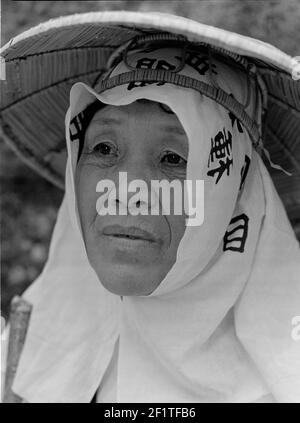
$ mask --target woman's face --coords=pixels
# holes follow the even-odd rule
[[[177,248],[185,230],[185,213],[175,214],[172,206],[174,199],[171,192],[171,214],[163,214],[160,207],[159,215],[151,215],[151,211],[146,215],[121,215],[117,207],[117,214],[100,216],[95,207],[100,194],[96,190],[97,183],[104,179],[112,181],[116,187],[116,202],[118,207],[122,201],[118,199],[119,172],[127,172],[127,184],[134,180],[144,180],[149,188],[152,180],[179,180],[182,186],[186,176],[186,165],[188,153],[188,139],[176,115],[167,113],[155,102],[141,102],[135,102],[126,106],[107,106],[96,113],[86,131],[83,150],[77,166],[75,178],[77,201],[83,234],[89,261],[104,286],[110,291],[119,295],[147,295],[154,291],[166,275],[176,260]],[[134,193],[127,193],[129,202]],[[151,199],[149,195],[148,206],[150,211]]]

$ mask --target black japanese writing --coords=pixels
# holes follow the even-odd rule
[[[197,71],[202,76],[206,74],[209,70],[209,60],[207,55],[200,55],[193,52],[188,52],[186,56],[185,63]],[[213,63],[211,63],[211,69],[212,73],[217,74],[216,70],[216,65]],[[181,61],[181,59],[179,56],[175,56],[177,59]]]
[[[243,214],[237,216],[231,219],[227,230],[223,238],[223,251],[229,250],[234,251],[240,252],[244,252],[245,244],[247,239],[249,219],[247,215],[243,213]]]
[[[240,185],[239,190],[241,190],[245,182],[247,174],[248,174],[249,169],[251,160],[250,159],[246,154],[245,157],[245,161],[243,166],[241,170],[241,181]]]
[[[70,140],[73,141],[80,139],[81,136],[84,131],[84,123],[83,125],[84,120],[84,116],[83,112],[81,112],[73,118],[70,122],[70,127],[69,131],[70,135]]]
[[[207,172],[207,175],[213,177],[217,174],[215,182],[217,184],[225,172],[226,172],[229,177],[230,173],[230,168],[233,164],[232,153],[232,135],[230,131],[226,131],[223,127],[223,131],[219,131],[215,137],[211,139],[211,148],[208,161],[208,168],[217,163],[217,166]]]
[[[152,58],[144,57],[138,60],[137,59],[136,66],[134,66],[138,69],[146,69],[167,70],[174,70],[176,66],[169,63],[165,60],[159,60],[156,58]],[[142,81],[138,82],[135,81],[128,83],[127,90],[132,90],[133,88],[142,87],[156,83],[158,87],[165,84],[165,82],[148,82]]]

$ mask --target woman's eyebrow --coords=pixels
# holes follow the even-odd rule
[[[112,125],[112,124],[116,125],[120,125],[122,123],[122,119],[110,117],[100,117],[92,121],[92,125],[99,126]]]
[[[163,129],[167,132],[171,134],[181,135],[186,136],[186,132],[181,128],[177,126],[171,125],[166,125],[168,126],[163,125],[162,128]]]
[[[102,126],[117,125],[121,125],[123,121],[124,120],[120,118],[108,117],[99,117],[93,121],[91,126]],[[181,128],[177,126],[173,125],[162,125],[161,128],[166,132],[169,134],[173,134],[182,136],[186,136],[186,132]]]

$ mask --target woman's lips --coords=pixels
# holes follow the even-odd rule
[[[140,241],[157,242],[157,239],[149,232],[145,230],[138,227],[132,226],[127,227],[119,225],[108,225],[110,226],[106,226],[103,230],[103,235],[118,238],[123,238],[134,241]]]

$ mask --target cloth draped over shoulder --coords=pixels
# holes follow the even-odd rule
[[[192,89],[176,86],[170,83],[152,83],[132,82],[117,86],[100,93],[84,83],[76,82],[70,92],[70,105],[65,118],[68,158],[65,178],[66,191],[52,236],[48,260],[42,273],[23,295],[33,306],[32,317],[13,388],[16,393],[30,402],[89,402],[98,388],[111,392],[110,400],[117,402],[257,402],[300,402],[300,343],[292,338],[293,317],[300,314],[300,260],[299,247],[285,211],[262,159],[253,147],[249,134],[238,119],[224,107]],[[176,114],[188,137],[189,149],[186,178],[193,181],[204,180],[204,223],[199,226],[187,226],[178,248],[176,262],[157,288],[150,295],[122,298],[105,290],[88,261],[79,221],[74,186],[74,181],[80,138],[81,113],[95,98],[105,104],[123,106],[142,98],[166,104]],[[179,73],[210,83],[212,74],[218,85],[242,104],[248,99],[247,112],[260,126],[261,112],[261,98],[255,87],[248,85],[244,73],[212,58],[211,67],[186,65]],[[132,63],[160,60],[172,65],[178,65],[178,51],[173,47],[134,52],[130,58]],[[129,71],[122,60],[112,71],[109,77]]]

